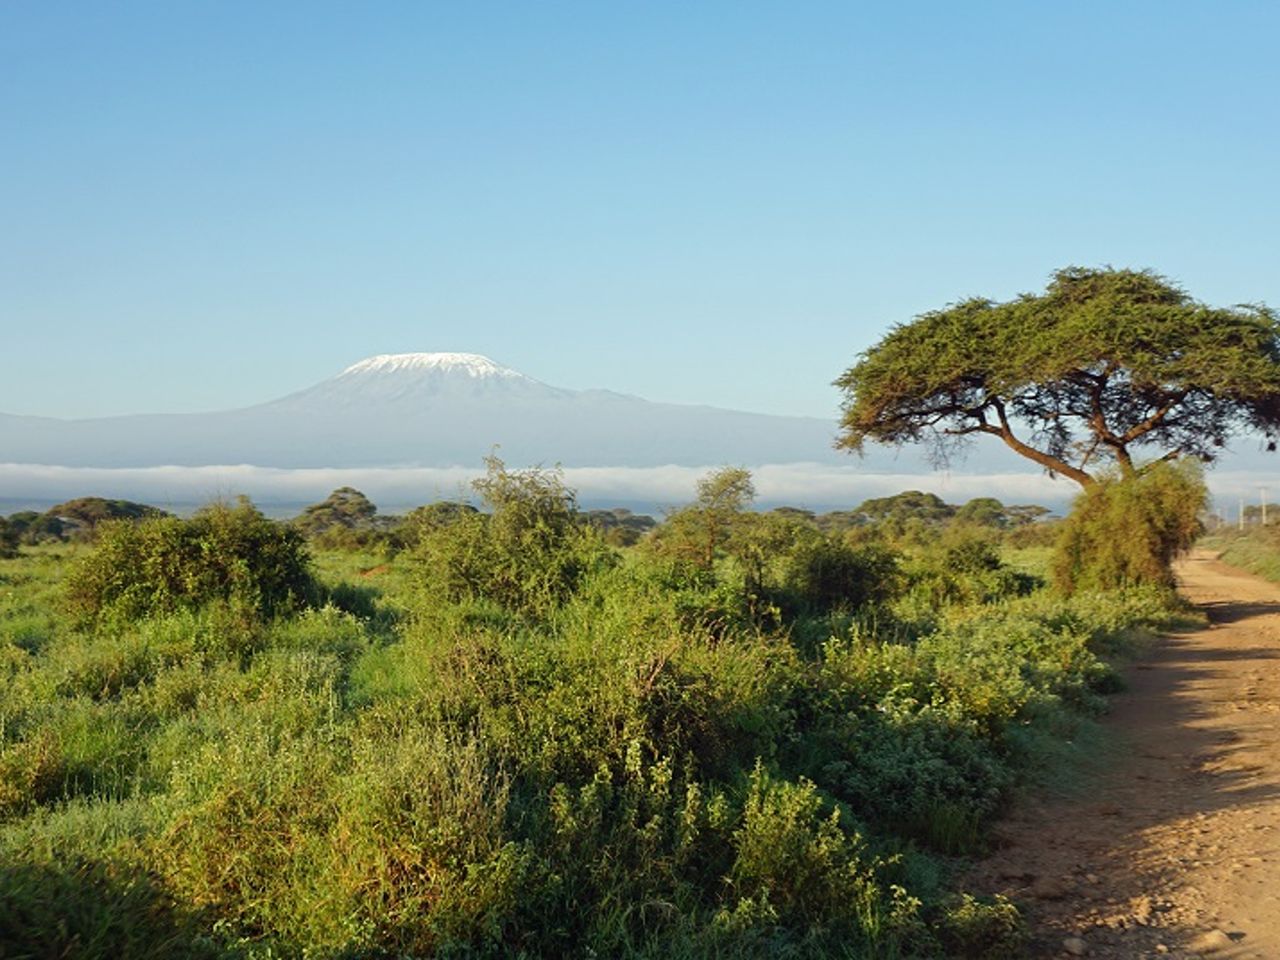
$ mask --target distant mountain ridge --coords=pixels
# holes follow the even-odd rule
[[[260,405],[214,413],[138,415],[76,420],[0,415],[0,462],[103,467],[194,466],[240,464],[284,468],[420,466],[425,467],[475,466],[497,444],[503,457],[513,464],[561,463],[567,466],[646,466],[734,463],[850,462],[832,448],[837,424],[823,419],[748,413],[711,407],[658,403],[606,390],[574,390],[551,386],[476,353],[410,353],[372,356],[311,387]]]

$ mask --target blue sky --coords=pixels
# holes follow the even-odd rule
[[[1279,302],[1280,144],[1280,6],[1273,3],[371,3],[10,3],[0,5],[0,343],[0,412],[66,416],[213,409],[256,403],[307,385],[375,352],[478,351],[559,386],[605,386],[655,399],[834,417],[839,399],[829,382],[892,323],[974,293],[1000,298],[1041,286],[1051,269],[1072,263],[1156,268],[1208,303]]]

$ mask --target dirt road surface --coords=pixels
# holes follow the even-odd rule
[[[1280,587],[1222,564],[1209,552],[1197,552],[1179,566],[1181,592],[1207,612],[1212,626],[1163,639],[1127,672],[1128,690],[1114,698],[1106,723],[1112,755],[1072,790],[1022,802],[996,830],[998,849],[971,874],[969,887],[1007,894],[1025,908],[1035,935],[1028,957],[1085,956],[1112,958],[1280,958]]]

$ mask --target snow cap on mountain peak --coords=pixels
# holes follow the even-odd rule
[[[522,377],[519,372],[501,365],[482,355],[471,353],[447,352],[421,353],[381,354],[364,359],[344,370],[341,376],[368,374],[409,372],[413,371],[455,373],[478,379],[492,377]]]

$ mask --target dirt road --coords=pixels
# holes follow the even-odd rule
[[[1129,690],[1116,697],[1106,723],[1116,753],[1067,795],[1023,802],[996,831],[1000,849],[978,866],[969,883],[987,891],[1006,893],[1025,907],[1036,935],[1028,956],[1280,958],[1280,587],[1219,563],[1210,553],[1196,553],[1179,567],[1182,592],[1208,612],[1212,627],[1163,640],[1128,672]]]

